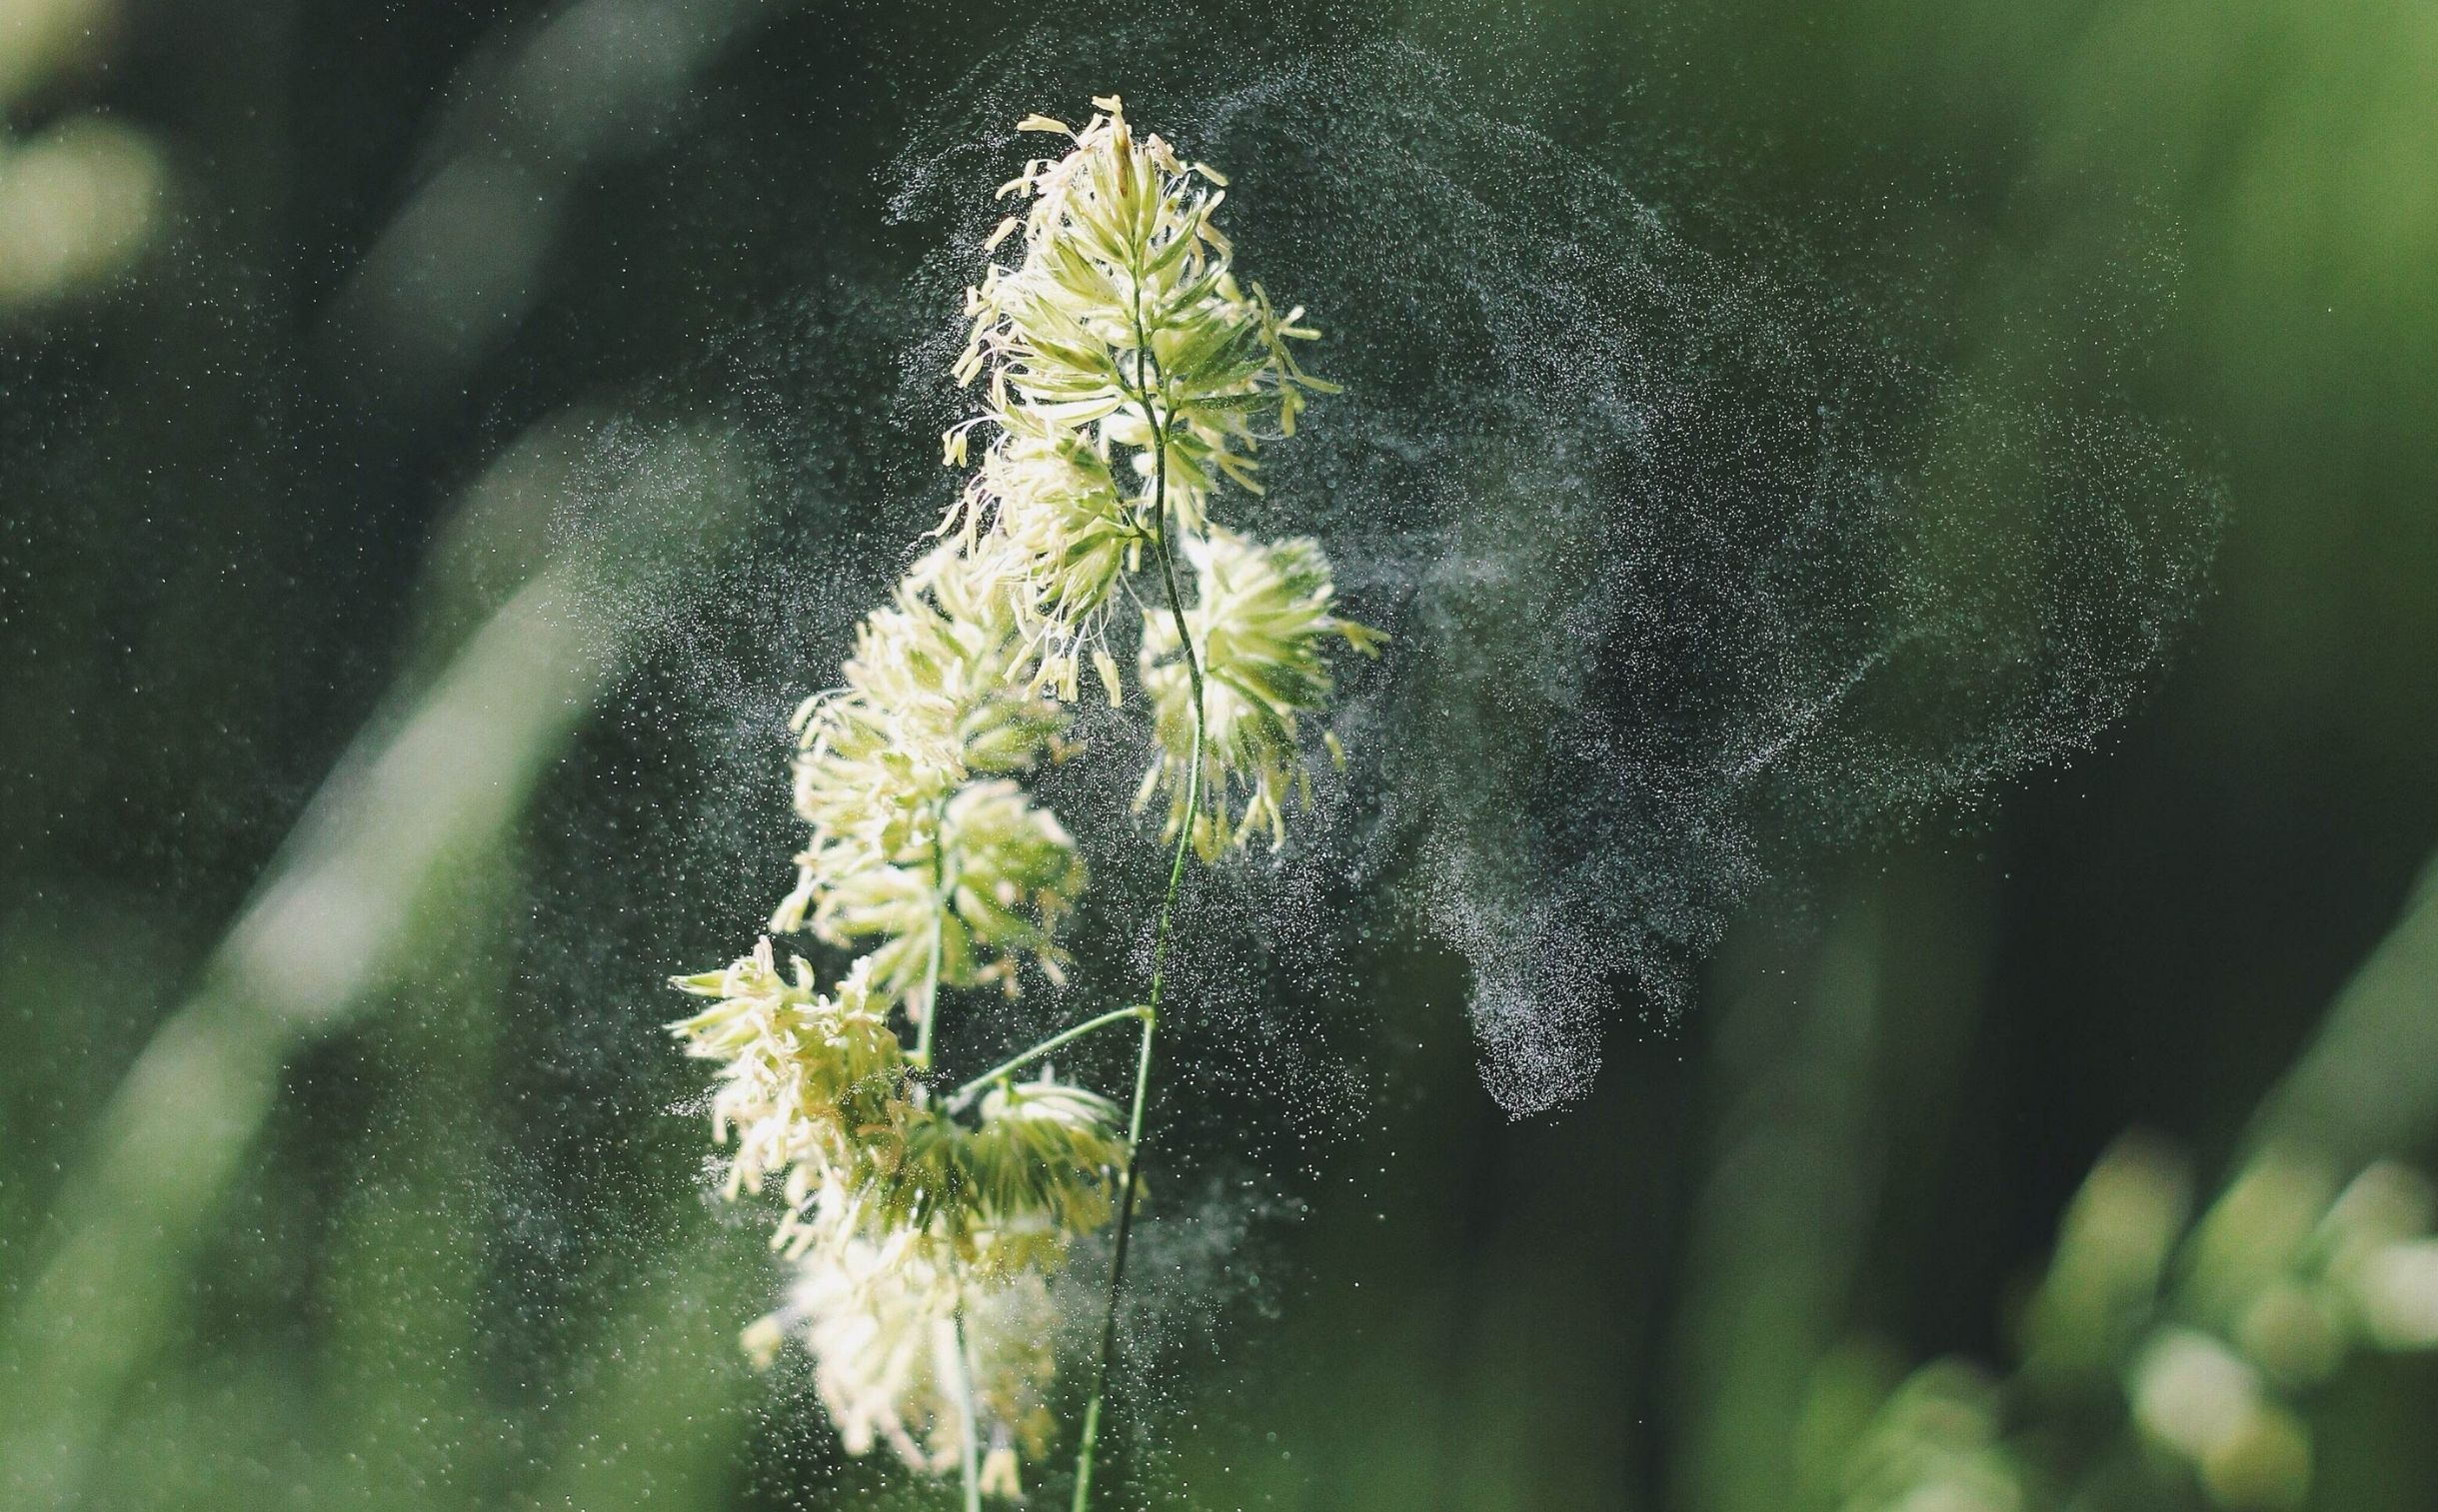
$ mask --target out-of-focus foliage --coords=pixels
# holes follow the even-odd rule
[[[40,131],[20,137],[0,120],[0,322],[26,318],[91,294],[122,275],[151,239],[164,210],[165,170],[159,145],[149,133],[97,112],[70,106]],[[0,112],[12,112],[46,96],[79,94],[76,76],[101,64],[120,19],[115,0],[14,0],[0,15]]]
[[[1809,1503],[1858,1511],[1926,1505],[1991,1512],[2053,1506],[2140,1508],[2186,1500],[2194,1490],[2223,1508],[2292,1508],[2306,1503],[2312,1482],[2312,1439],[2298,1408],[2363,1350],[2418,1351],[2438,1345],[2438,1250],[2427,1178],[2392,1162],[2369,1166],[2339,1190],[2325,1164],[2279,1147],[2262,1152],[2238,1177],[2179,1248],[2172,1243],[2188,1209],[2189,1175],[2155,1142],[2131,1138],[2108,1150],[2069,1209],[2047,1274],[2025,1312],[2020,1369],[2000,1383],[1955,1360],[1926,1366],[1896,1386],[1845,1445],[1811,1436]],[[1852,1369],[1824,1369],[1811,1419],[1824,1425],[1853,1414]]]
[[[661,972],[749,937],[796,842],[778,788],[788,708],[903,564],[883,550],[939,500],[927,447],[882,457],[808,432],[892,409],[894,354],[939,333],[891,300],[935,229],[893,220],[888,172],[908,108],[957,91],[1038,23],[1097,24],[1013,4],[774,6],[739,0],[489,0],[465,6],[0,0],[0,1505],[806,1508],[928,1503],[839,1451],[802,1372],[758,1380],[735,1356],[735,1323],[778,1300],[762,1242],[706,1203],[693,1081],[659,1034]],[[1241,1076],[1180,1085],[1164,1118],[1276,1180],[1243,1226],[1156,1170],[1184,1218],[1152,1234],[1106,1489],[1120,1506],[1482,1509],[1892,1505],[1936,1482],[1961,1506],[2426,1508],[2438,1494],[2429,1243],[2409,1169],[2438,1160],[2432,893],[2392,916],[2438,836],[2438,446],[2437,12],[2371,0],[1849,0],[1658,7],[1445,4],[1189,8],[1193,23],[1313,49],[1400,38],[1623,177],[1724,255],[1796,260],[1962,372],[2081,384],[2088,294],[2173,290],[2157,339],[2103,381],[2192,438],[2226,486],[2227,530],[2198,623],[2112,746],[1969,816],[1828,864],[1816,890],[1754,903],[1664,1034],[1612,1014],[1597,1088],[1555,1116],[1513,1123],[1479,1089],[1458,963],[1393,917],[1348,924],[1355,987],[1298,983],[1311,1045],[1266,1060],[1267,1096],[1353,1112],[1251,1133]],[[807,540],[803,498],[849,501],[875,523]],[[1249,1015],[1182,1028],[1206,1050],[1270,1031]]]

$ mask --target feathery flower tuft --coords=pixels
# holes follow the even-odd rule
[[[1045,1344],[1057,1328],[1056,1314],[1043,1274],[1032,1269],[979,1278],[964,1274],[953,1260],[899,1234],[880,1239],[850,1233],[817,1248],[803,1261],[786,1305],[748,1330],[766,1363],[784,1338],[797,1337],[813,1358],[815,1387],[851,1455],[867,1454],[877,1443],[886,1443],[910,1468],[937,1475],[958,1465],[964,1450],[959,1382],[972,1381],[979,1452],[994,1460],[995,1495],[1020,1496],[1014,1452],[1037,1459],[1046,1454],[1057,1427],[1047,1404],[1055,1367]]]
[[[1333,682],[1320,653],[1331,638],[1371,655],[1381,639],[1376,631],[1330,614],[1334,591],[1328,564],[1315,543],[1302,537],[1265,545],[1217,529],[1187,551],[1196,569],[1197,600],[1183,618],[1203,661],[1203,810],[1194,816],[1194,847],[1207,861],[1266,830],[1273,851],[1285,840],[1282,798],[1291,790],[1308,801],[1308,785],[1298,746],[1298,717],[1324,710]],[[1156,617],[1147,623],[1141,651],[1141,677],[1154,702],[1159,753],[1145,775],[1137,806],[1147,805],[1164,786],[1172,799],[1165,832],[1173,838],[1187,821],[1187,779],[1195,747],[1194,692],[1173,621]]]
[[[919,1014],[928,1005],[914,999],[937,926],[943,945],[943,985],[1014,981],[1009,952],[1028,951],[1055,965],[1050,928],[1082,889],[1086,872],[1064,827],[995,774],[1025,771],[1053,747],[1066,718],[1058,705],[1013,685],[1021,648],[997,578],[957,542],[928,553],[908,574],[891,605],[863,622],[844,688],[809,699],[797,714],[796,807],[813,828],[794,889],[773,915],[772,927],[790,932],[807,926],[834,945],[878,944],[874,989]]]
[[[1232,271],[1232,246],[1215,223],[1224,183],[1201,165],[1186,166],[1157,134],[1137,141],[1116,97],[1108,97],[1064,158],[1035,160],[1001,194],[1030,194],[1019,261],[990,267],[968,298],[974,332],[956,373],[962,384],[989,374],[986,412],[951,432],[945,449],[953,465],[964,461],[967,432],[986,423],[999,434],[956,514],[969,532],[989,526],[1007,543],[1041,683],[1075,697],[1079,652],[1096,646],[1121,568],[1164,529],[1202,530],[1210,494],[1222,477],[1256,493],[1257,420],[1290,437],[1307,392],[1334,392],[1297,365],[1289,344],[1318,337],[1297,308],[1278,313],[1258,284],[1240,287]]]
[[[1015,991],[1015,952],[1029,952],[1054,979],[1062,974],[1053,931],[1084,885],[1085,869],[1070,835],[1050,811],[1033,803],[1014,780],[973,780],[957,786],[891,859],[849,872],[822,895],[812,920],[820,937],[838,945],[870,944],[874,988],[919,1019],[929,1008],[922,988],[937,931],[940,985],[959,988],[992,982]]]
[[[692,1056],[725,1062],[711,1107],[716,1139],[737,1138],[727,1193],[760,1192],[773,1173],[782,1176],[791,1206],[802,1206],[817,1183],[835,1171],[868,1169],[874,1154],[872,1131],[893,1125],[905,1103],[907,1067],[901,1044],[871,992],[869,960],[860,961],[830,996],[815,991],[810,963],[795,957],[792,977],[778,971],[769,938],[724,970],[671,979],[680,990],[719,1001],[671,1027]]]

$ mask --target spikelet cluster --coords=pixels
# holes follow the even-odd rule
[[[1048,1452],[1056,1427],[1047,1402],[1055,1375],[1045,1343],[1059,1325],[1048,1287],[1039,1270],[1021,1270],[988,1284],[977,1284],[903,1230],[880,1237],[851,1233],[823,1250],[826,1262],[801,1268],[784,1306],[749,1329],[746,1346],[761,1363],[771,1362],[791,1336],[802,1339],[815,1361],[815,1388],[849,1452],[860,1455],[884,1443],[912,1467],[938,1474],[956,1467],[963,1453],[961,1389],[973,1390],[977,1419],[989,1428],[978,1448],[986,1495],[1021,1496],[1018,1458],[1039,1459]]]
[[[1280,799],[1291,791],[1309,800],[1297,717],[1324,708],[1334,685],[1321,651],[1331,639],[1368,653],[1378,644],[1378,632],[1332,615],[1333,587],[1328,566],[1316,543],[1302,537],[1261,544],[1215,527],[1185,550],[1195,572],[1198,597],[1183,619],[1202,662],[1203,770],[1196,813],[1187,812],[1187,773],[1194,757],[1195,693],[1174,619],[1148,620],[1140,649],[1140,677],[1154,704],[1157,754],[1144,778],[1138,801],[1147,805],[1162,789],[1169,793],[1168,833],[1192,823],[1194,847],[1207,861],[1265,832],[1273,850],[1283,844],[1287,827]]]
[[[1168,794],[1167,835],[1189,827],[1206,860],[1263,834],[1274,846],[1284,838],[1283,800],[1304,789],[1297,718],[1322,711],[1332,687],[1321,653],[1331,641],[1372,652],[1377,634],[1333,616],[1330,566],[1312,541],[1250,542],[1213,519],[1222,483],[1257,493],[1260,442],[1292,436],[1307,395],[1334,389],[1299,366],[1292,348],[1317,336],[1298,307],[1278,311],[1260,285],[1235,279],[1231,244],[1216,222],[1226,181],[1208,165],[1184,162],[1158,134],[1136,138],[1117,97],[1103,97],[1083,130],[1037,115],[1022,128],[1072,137],[1072,152],[1031,162],[1000,193],[1031,196],[1029,208],[1002,221],[991,244],[1021,236],[1021,257],[989,266],[967,300],[974,327],[956,376],[984,384],[985,409],[946,435],[948,461],[963,464],[978,433],[990,443],[947,524],[1007,579],[1031,686],[1073,701],[1088,658],[1112,704],[1126,696],[1110,633],[1120,610],[1143,604],[1138,678],[1152,698],[1158,754],[1140,795],[1143,807]],[[1202,801],[1188,799],[1195,731],[1194,691],[1175,617],[1159,607],[1170,573],[1190,574],[1187,631],[1205,662]],[[1164,580],[1144,593],[1131,581],[1153,556]]]
[[[841,686],[808,699],[795,716],[794,804],[809,828],[793,887],[770,917],[775,934],[810,935],[851,962],[825,989],[813,964],[765,941],[727,968],[673,980],[709,1005],[672,1026],[690,1054],[720,1065],[709,1112],[729,1155],[728,1195],[776,1194],[775,1245],[798,1266],[789,1300],[747,1332],[748,1348],[767,1361],[792,1337],[812,1354],[817,1390],[851,1453],[886,1444],[912,1467],[938,1473],[975,1451],[991,1492],[1017,1495],[1017,1461],[1044,1453],[1051,1435],[1051,1278],[1075,1241],[1107,1225],[1130,1151],[1109,1098],[1048,1074],[943,1097],[928,1078],[942,989],[1016,989],[1030,972],[1063,979],[1058,931],[1088,880],[1073,837],[1025,780],[1060,756],[1087,660],[1111,703],[1126,705],[1121,640],[1150,710],[1151,756],[1138,807],[1166,798],[1167,830],[1212,859],[1257,835],[1284,839],[1284,800],[1305,788],[1303,727],[1329,699],[1328,644],[1371,651],[1376,635],[1335,615],[1329,566],[1312,541],[1254,542],[1213,519],[1222,485],[1257,491],[1259,444],[1292,433],[1307,394],[1328,391],[1290,353],[1317,333],[1232,272],[1232,248],[1215,221],[1225,181],[1152,136],[1137,139],[1113,96],[1081,131],[1035,116],[1021,126],[1070,137],[1070,151],[1031,162],[1001,193],[1031,201],[993,235],[985,257],[1015,238],[1014,261],[992,261],[967,300],[974,327],[955,377],[984,391],[982,411],[947,434],[947,462],[972,471],[957,505],[886,603],[861,622]],[[968,1392],[979,1442],[963,1440]]]
[[[811,827],[794,889],[772,915],[772,928],[788,933],[807,927],[832,946],[872,949],[874,989],[919,1017],[930,1008],[919,992],[937,934],[941,986],[966,987],[988,979],[1013,984],[1016,956],[1029,953],[1056,971],[1055,926],[1085,883],[1085,869],[1065,828],[1009,777],[1029,769],[1049,751],[1065,724],[1060,706],[1016,684],[1017,625],[996,576],[954,542],[927,552],[900,583],[892,604],[862,622],[843,688],[809,698],[794,718],[801,746],[794,764],[796,807]]]
[[[779,971],[767,936],[752,953],[723,970],[674,979],[679,989],[714,1000],[709,1008],[672,1026],[692,1055],[723,1063],[711,1110],[716,1139],[738,1141],[727,1182],[728,1196],[760,1191],[774,1174],[782,1180],[790,1213],[805,1210],[815,1181],[868,1167],[874,1156],[873,1133],[894,1123],[906,1084],[906,1059],[900,1039],[873,998],[869,957],[859,961],[831,994],[817,991],[811,964],[797,956],[789,974]]]
[[[673,1026],[690,1054],[721,1063],[711,1108],[717,1138],[735,1141],[725,1189],[731,1197],[775,1188],[782,1198],[773,1244],[798,1266],[792,1299],[747,1332],[748,1351],[767,1361],[791,1332],[814,1354],[817,1386],[851,1452],[886,1441],[913,1467],[934,1472],[959,1462],[964,1446],[956,1383],[969,1382],[996,1484],[1014,1493],[1017,1449],[1038,1455],[1048,1440],[1041,1401],[1052,1372],[1046,1279],[1063,1265],[1070,1243],[1107,1223],[1126,1150],[1113,1104],[1099,1093],[1051,1077],[993,1085],[970,1116],[961,1116],[928,1088],[881,1004],[879,950],[866,954],[826,993],[802,956],[781,970],[769,939],[724,970],[675,979],[711,1005]],[[960,1377],[946,1355],[961,1322],[973,1370]]]

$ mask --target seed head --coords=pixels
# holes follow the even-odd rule
[[[812,1353],[818,1390],[853,1453],[887,1441],[908,1464],[937,1473],[975,1450],[987,1493],[1017,1496],[1017,1462],[1048,1447],[1052,1276],[1075,1240],[1107,1225],[1130,1150],[1108,1098],[1054,1076],[992,1085],[971,1112],[926,1081],[939,988],[1015,987],[1021,960],[1060,976],[1057,930],[1087,882],[1074,838],[1020,780],[1062,746],[1085,658],[1114,705],[1125,697],[1112,629],[1139,622],[1138,676],[1150,698],[1157,751],[1141,796],[1170,792],[1169,828],[1212,859],[1261,830],[1283,840],[1282,794],[1303,785],[1298,721],[1323,709],[1332,685],[1321,647],[1331,637],[1368,652],[1376,634],[1333,615],[1329,566],[1310,540],[1257,544],[1209,518],[1222,479],[1255,493],[1258,443],[1292,435],[1306,393],[1327,391],[1289,353],[1317,333],[1234,275],[1232,246],[1215,223],[1226,180],[1131,128],[1113,95],[1080,131],[1039,115],[1020,126],[1069,138],[1065,155],[1035,160],[1001,192],[1030,200],[985,246],[1015,245],[968,296],[973,336],[956,369],[961,385],[984,380],[983,410],[943,438],[947,463],[967,467],[979,431],[990,438],[967,489],[888,603],[862,622],[841,686],[807,700],[796,715],[795,807],[810,828],[794,887],[770,920],[857,956],[829,994],[801,957],[783,975],[769,940],[725,970],[675,980],[713,1005],[673,1026],[690,1054],[722,1063],[712,1108],[716,1139],[735,1142],[729,1196],[785,1185],[773,1243],[798,1266],[789,1303],[747,1331],[747,1350],[766,1362],[793,1336]],[[1196,711],[1188,665],[1198,659],[1205,681],[1204,805],[1187,812]],[[1149,604],[1135,580],[1156,560],[1165,600],[1180,558],[1196,583],[1195,605]],[[978,1443],[963,1442],[958,1382],[972,1380]],[[889,1022],[900,1009],[922,1026],[912,1055]]]
[[[1282,801],[1290,790],[1308,801],[1308,784],[1298,740],[1298,719],[1324,710],[1333,684],[1321,650],[1333,638],[1369,655],[1381,640],[1376,631],[1330,614],[1334,591],[1328,564],[1315,543],[1302,537],[1264,545],[1217,528],[1189,550],[1197,583],[1196,603],[1185,613],[1186,627],[1202,657],[1204,737],[1201,812],[1194,816],[1196,849],[1207,861],[1266,830],[1274,851],[1286,835]],[[1187,820],[1187,781],[1194,751],[1194,692],[1172,617],[1150,617],[1141,648],[1141,678],[1154,703],[1157,752],[1138,796],[1140,807],[1165,788],[1171,797],[1166,832],[1173,837]]]
[[[974,332],[956,371],[961,384],[988,375],[986,412],[949,433],[945,455],[961,466],[973,428],[989,424],[998,434],[955,517],[1001,537],[1031,632],[1039,685],[1075,697],[1079,649],[1096,644],[1113,588],[1161,526],[1160,513],[1185,536],[1203,529],[1209,496],[1222,477],[1256,493],[1257,421],[1272,421],[1278,436],[1292,435],[1305,392],[1331,390],[1296,364],[1289,344],[1316,337],[1298,308],[1279,314],[1259,286],[1240,287],[1232,271],[1232,247],[1214,220],[1225,193],[1216,172],[1185,165],[1158,135],[1137,140],[1113,95],[1060,158],[1036,160],[1001,193],[1031,195],[1029,211],[1002,224],[992,246],[1022,230],[1019,260],[990,266],[969,300]],[[1068,131],[1037,116],[1032,129]]]
[[[865,620],[842,689],[810,699],[797,715],[796,807],[812,827],[795,888],[773,916],[772,927],[788,932],[810,926],[833,945],[874,947],[873,987],[890,1002],[924,1008],[911,994],[923,977],[935,925],[941,931],[944,985],[1014,980],[1011,952],[1029,951],[1055,966],[1051,928],[1085,883],[1084,867],[1064,826],[998,775],[1032,767],[1065,726],[1064,710],[1014,681],[1022,651],[1003,579],[954,541],[927,553],[900,585],[893,604]]]
[[[818,1183],[840,1172],[866,1172],[876,1155],[875,1132],[895,1124],[907,1096],[907,1066],[900,1042],[870,987],[870,960],[860,961],[831,995],[815,991],[811,965],[794,957],[792,977],[778,971],[769,938],[724,970],[673,978],[673,984],[690,994],[717,999],[711,1007],[671,1026],[691,1056],[724,1062],[711,1108],[716,1140],[736,1139],[727,1192],[760,1192],[771,1174],[783,1177],[791,1204],[801,1204]]]
[[[813,1359],[815,1387],[851,1454],[862,1455],[884,1442],[912,1469],[943,1474],[961,1461],[964,1447],[958,1381],[972,1379],[979,1451],[993,1459],[993,1495],[1020,1495],[1015,1454],[1038,1460],[1047,1454],[1057,1429],[1047,1401],[1056,1373],[1051,1345],[1058,1319],[1043,1275],[1036,1270],[977,1276],[904,1234],[881,1238],[850,1232],[833,1235],[804,1254],[786,1305],[748,1330],[749,1343],[766,1362],[788,1336],[800,1340]],[[959,1370],[959,1307],[969,1371]]]

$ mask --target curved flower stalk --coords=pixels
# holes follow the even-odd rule
[[[946,435],[945,458],[974,476],[890,602],[863,621],[841,687],[808,700],[796,716],[795,805],[811,831],[773,931],[810,934],[855,959],[827,992],[802,956],[783,972],[769,940],[727,969],[674,980],[713,1005],[672,1026],[691,1054],[723,1064],[710,1107],[717,1139],[734,1140],[729,1195],[778,1189],[783,1205],[772,1242],[799,1266],[789,1302],[748,1331],[748,1348],[767,1361],[792,1337],[813,1355],[817,1389],[851,1453],[885,1442],[918,1471],[961,1470],[967,1505],[1018,1491],[1017,1463],[1049,1449],[1050,1289],[1074,1242],[1116,1224],[1098,1373],[1079,1437],[1076,1508],[1086,1507],[1142,1160],[1154,1041],[1178,894],[1189,849],[1213,861],[1261,833],[1282,844],[1288,794],[1307,795],[1301,722],[1324,711],[1333,684],[1323,651],[1333,641],[1370,653],[1378,634],[1335,615],[1329,564],[1309,539],[1259,543],[1215,520],[1223,485],[1257,491],[1258,445],[1292,434],[1307,393],[1328,392],[1289,352],[1317,334],[1232,273],[1232,247],[1214,221],[1225,181],[1152,136],[1137,139],[1113,96],[1080,132],[1040,116],[1020,124],[1072,138],[1064,156],[1033,161],[1001,194],[1031,196],[985,251],[1019,237],[1016,262],[991,265],[967,301],[974,331],[955,376],[984,384],[984,410]],[[1086,659],[1112,705],[1128,700],[1118,642],[1128,633],[1154,747],[1138,808],[1166,792],[1171,860],[1145,1000],[1086,1019],[946,1092],[930,1080],[941,989],[1019,988],[1026,964],[1063,981],[1057,931],[1088,879],[1073,837],[1022,779],[1059,755]],[[1089,1033],[1138,1024],[1137,1073],[1122,1133],[1115,1102],[1049,1072],[1048,1056]]]

